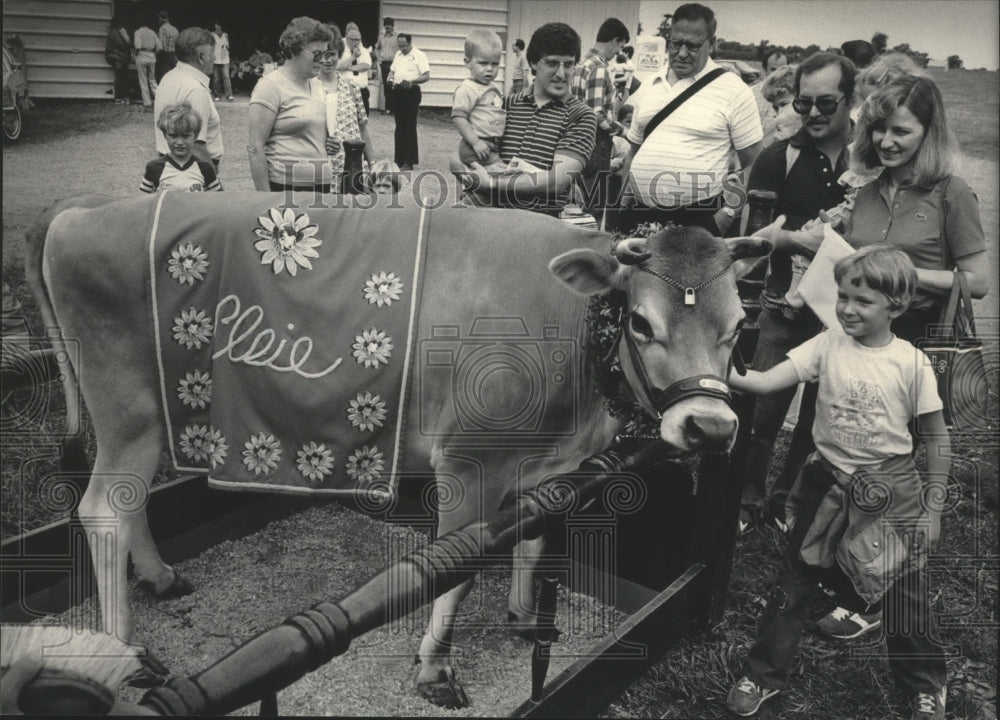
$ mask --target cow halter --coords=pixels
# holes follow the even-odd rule
[[[610,355],[618,346],[624,336],[631,362],[648,404],[660,418],[671,407],[686,399],[699,396],[722,400],[728,404],[732,401],[731,391],[725,379],[711,374],[693,376],[676,381],[663,390],[653,387],[634,339],[624,326],[632,313],[625,313],[623,308],[619,310],[618,337],[612,348]],[[642,264],[636,264],[636,268],[661,279],[671,286],[685,293],[685,306],[694,306],[696,299],[695,292],[709,285],[727,274],[728,266],[721,272],[696,286],[685,286],[669,277],[646,267]],[[727,376],[734,366],[741,376],[747,371],[737,344],[734,348],[727,370]]]

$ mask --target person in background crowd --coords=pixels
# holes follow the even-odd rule
[[[167,11],[160,10],[158,14],[158,20],[159,26],[158,35],[162,49],[157,53],[156,74],[156,79],[159,83],[165,74],[174,68],[176,61],[175,46],[179,32],[177,28],[170,23]]]
[[[770,106],[775,113],[779,113],[781,109],[792,104],[795,94],[794,86],[798,65],[785,65],[769,74],[759,87],[761,96]]]
[[[224,149],[219,115],[209,90],[209,78],[213,68],[215,55],[213,34],[202,28],[187,28],[179,34],[175,47],[177,65],[163,76],[154,104],[154,117],[159,118],[165,107],[187,101],[203,122],[197,135],[193,153],[197,158],[210,161],[218,172]],[[170,153],[166,138],[157,127],[155,133],[156,151],[162,155]]]
[[[187,101],[165,107],[158,117],[157,126],[167,139],[169,153],[147,163],[140,190],[147,193],[152,193],[158,190],[171,190],[191,192],[210,191],[221,191],[222,187],[216,175],[214,166],[210,161],[198,159],[194,155],[195,140],[201,128],[202,120]]]
[[[580,36],[565,23],[548,23],[538,28],[531,37],[526,53],[535,80],[520,93],[507,95],[504,99],[506,126],[500,142],[500,158],[508,165],[503,175],[489,174],[479,163],[463,166],[456,152],[451,159],[451,170],[462,175],[471,202],[481,205],[527,209],[558,217],[565,206],[571,186],[593,151],[597,121],[594,113],[571,93],[570,80],[581,53]]]
[[[144,109],[151,112],[153,108],[153,99],[156,95],[158,84],[155,76],[156,60],[156,54],[162,47],[157,34],[145,24],[136,30],[134,38],[135,60]]]
[[[793,76],[793,93],[799,108],[809,108],[800,118],[798,132],[789,140],[777,142],[760,153],[751,170],[747,190],[771,191],[778,195],[774,213],[786,217],[785,228],[797,230],[824,210],[829,210],[844,201],[846,189],[836,181],[848,169],[852,125],[849,115],[855,89],[856,70],[846,58],[834,53],[814,53],[803,62]],[[794,387],[757,398],[745,457],[736,459],[737,466],[744,468],[744,484],[739,523],[741,534],[763,520],[786,532],[790,523],[785,506],[788,494],[808,454],[813,451],[812,422],[815,414],[816,386],[808,383],[804,390],[797,421],[783,467],[766,502],[765,484],[773,457],[774,443],[796,391]],[[809,262],[807,258],[786,252],[770,253],[764,289],[760,297],[759,334],[752,367],[763,372],[781,363],[789,351],[822,331],[822,324],[798,296],[795,288]],[[827,98],[840,98],[835,104]]]
[[[341,189],[340,178],[345,168],[345,157],[344,140],[360,140],[365,143],[363,154],[370,167],[375,156],[368,128],[368,115],[358,87],[351,73],[337,72],[338,65],[347,54],[339,29],[334,25],[326,25],[333,37],[329,44],[327,53],[321,57],[318,79],[326,92],[327,134],[327,150],[330,158],[332,177],[331,192],[339,193]]]
[[[397,36],[398,51],[395,56],[389,71],[389,81],[393,96],[393,110],[396,122],[394,160],[402,171],[412,170],[419,161],[419,152],[417,126],[421,96],[420,84],[427,82],[430,77],[430,67],[426,54],[412,45],[412,35],[400,32]]]
[[[514,94],[521,92],[525,86],[526,82],[530,82],[530,76],[531,70],[525,54],[525,45],[523,40],[519,38],[514,42],[513,49],[515,60],[511,69],[512,75],[511,93]]]
[[[115,16],[111,19],[109,32],[106,39],[105,52],[106,61],[112,66],[114,74],[114,96],[116,104],[129,104],[127,77],[128,79],[128,68],[132,55],[132,44],[124,20],[119,16]]]
[[[875,47],[869,42],[864,40],[853,40],[844,42],[841,46],[841,51],[845,57],[851,60],[857,69],[862,70],[868,67],[876,57]]]
[[[503,49],[501,40],[495,32],[483,29],[472,30],[465,40],[464,61],[471,75],[459,85],[454,94],[451,115],[452,122],[460,134],[459,156],[463,164],[470,165],[475,161],[492,171],[502,170],[504,166],[499,157],[499,143],[505,127],[505,116],[503,108],[503,94],[493,81],[498,73]]]
[[[362,37],[358,24],[349,21],[344,32],[344,39],[345,47],[337,65],[343,79],[354,84],[358,88],[366,115],[370,113],[369,102],[370,92],[368,87],[369,81],[369,72],[372,66],[372,58],[370,53],[362,44]]]
[[[608,65],[608,61],[616,56],[630,39],[629,31],[618,18],[607,18],[598,30],[595,44],[575,69],[571,83],[572,93],[592,109],[597,121],[595,147],[580,177],[579,183],[583,200],[581,204],[584,210],[594,216],[598,226],[602,225],[609,197],[610,173],[610,163],[613,152],[613,138],[621,134],[624,129],[615,118],[615,91]]]
[[[623,207],[611,227],[628,232],[644,221],[700,226],[717,236],[724,235],[742,208],[727,205],[722,191],[734,148],[742,168],[749,168],[760,149],[763,133],[753,93],[736,74],[724,71],[687,100],[645,137],[647,124],[680,93],[719,67],[710,57],[715,47],[717,21],[711,8],[695,3],[679,6],[673,16],[667,47],[669,63],[658,75],[647,79],[631,99],[634,110],[627,137],[632,149],[626,175],[629,191],[623,194]]]
[[[391,91],[388,82],[388,78],[392,63],[398,50],[398,45],[395,34],[394,25],[394,18],[386,17],[383,21],[384,33],[380,36],[376,45],[382,86],[382,108],[384,114],[392,114]]]
[[[865,99],[877,89],[900,77],[907,75],[916,76],[922,76],[926,74],[908,54],[900,52],[889,52],[881,55],[870,65],[858,74],[858,96],[851,117],[856,123],[859,118],[861,110],[861,106]]]
[[[764,85],[776,72],[788,65],[787,55],[781,49],[771,48],[764,55],[762,61],[763,75],[761,81],[751,86],[757,105],[761,120],[764,137],[761,144],[762,149],[774,142],[774,132],[775,120],[780,109],[774,107],[775,103],[764,96]],[[785,104],[791,103],[790,94]]]
[[[228,101],[232,102],[234,98],[232,91],[230,72],[230,40],[228,34],[223,31],[221,23],[217,22],[214,24],[215,50],[215,57],[213,67],[214,101],[219,102],[220,96],[224,93]]]
[[[323,23],[308,17],[299,17],[292,20],[280,36],[279,44],[286,61],[274,71],[262,77],[255,86],[250,102],[248,153],[252,180],[257,191],[298,190],[316,192],[330,192],[331,170],[327,146],[326,91],[318,78],[322,58],[329,52],[328,45],[334,38],[333,34]]]

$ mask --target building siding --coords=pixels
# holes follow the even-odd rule
[[[103,99],[112,99],[113,73],[104,56],[104,46],[112,13],[112,0],[4,0],[3,9],[4,35],[20,35],[26,51],[26,72],[31,97]]]

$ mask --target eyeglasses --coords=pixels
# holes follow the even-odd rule
[[[359,42],[363,39],[360,37],[347,37],[346,40],[349,41],[355,41]]]
[[[676,41],[672,40],[667,43],[667,47],[670,53],[678,53],[682,48],[686,48],[688,52],[693,55],[700,51],[704,46],[710,42],[713,38],[709,38],[701,43],[694,43],[683,41]]]
[[[577,64],[575,60],[562,61],[554,59],[543,58],[539,60],[539,64],[552,71],[557,71],[560,67],[568,71],[573,69]]]
[[[815,99],[807,97],[796,97],[792,102],[793,109],[800,115],[808,115],[811,111],[814,105],[820,114],[829,116],[836,112],[841,101],[845,100],[845,95],[838,99],[823,96]]]
[[[312,57],[314,62],[320,62],[326,55],[331,54],[329,50],[323,49],[325,50],[320,50],[312,51]]]

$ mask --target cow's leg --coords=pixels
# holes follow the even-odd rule
[[[130,639],[131,623],[127,597],[127,561],[131,554],[137,576],[151,584],[155,591],[161,591],[173,581],[173,570],[160,558],[148,526],[146,511],[151,480],[156,468],[161,447],[158,427],[154,425],[141,432],[129,442],[109,447],[99,445],[93,474],[79,507],[79,516],[87,536],[96,577],[104,630],[124,640]]]
[[[538,561],[545,549],[544,536],[535,539],[523,541],[515,547],[513,557],[512,582],[508,599],[508,621],[519,635],[530,638],[537,624],[535,580],[538,576],[537,569]]]
[[[433,605],[427,633],[422,640],[419,652],[420,667],[416,680],[417,689],[424,698],[436,705],[452,709],[466,707],[469,703],[468,697],[461,685],[456,679],[449,660],[454,630],[455,620],[460,604],[470,592],[473,583],[471,579],[435,599]]]

